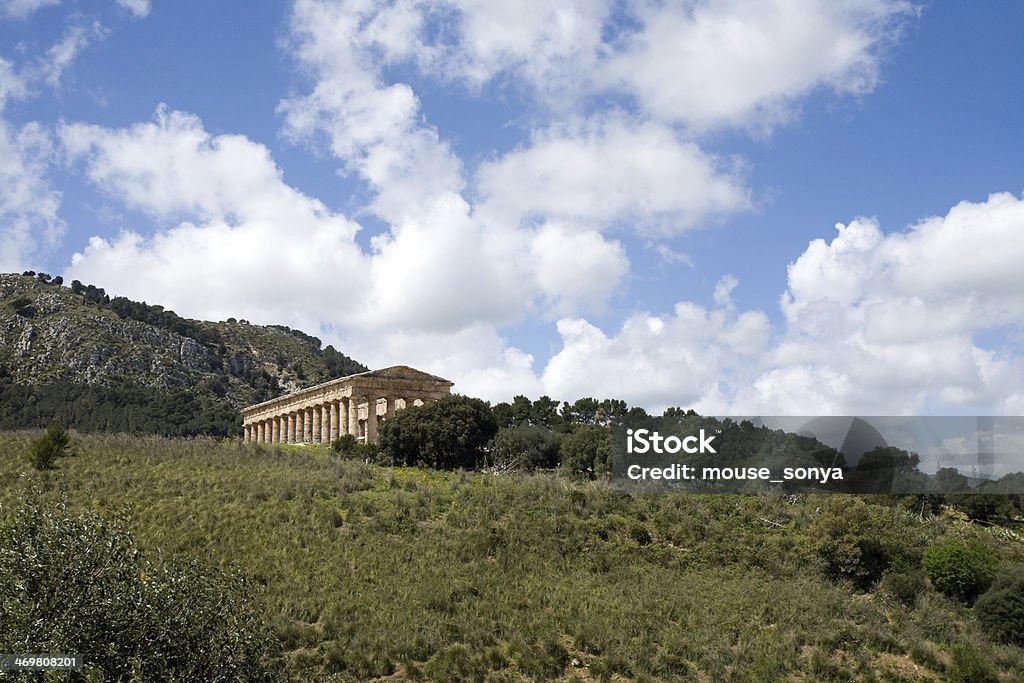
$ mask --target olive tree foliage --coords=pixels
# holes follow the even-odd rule
[[[400,411],[382,426],[379,437],[379,447],[396,465],[423,466],[441,469],[476,468],[483,464],[486,446],[496,434],[497,426],[489,405],[482,400],[459,395],[452,395],[424,405]]]
[[[546,427],[531,425],[520,425],[522,426],[500,428],[489,445],[488,463],[505,469],[549,469],[558,465],[560,441],[556,433]]]
[[[4,510],[0,538],[0,653],[73,653],[82,655],[89,680],[216,681],[274,680],[269,652],[273,642],[264,633],[262,617],[253,605],[250,583],[235,574],[207,569],[191,561],[157,565],[144,559],[123,519],[108,520],[90,513],[74,514],[64,504],[46,505],[33,496],[21,502],[15,510]]]
[[[611,430],[607,427],[596,425],[581,425],[561,441],[560,454],[562,466],[570,471],[592,477],[604,475],[611,471],[614,447]]]

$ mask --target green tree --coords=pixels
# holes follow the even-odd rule
[[[31,464],[38,470],[45,470],[53,468],[56,459],[67,454],[70,441],[70,437],[61,422],[53,422],[45,434],[34,442],[30,454]]]
[[[592,477],[606,473],[611,470],[613,447],[612,433],[609,428],[596,425],[582,425],[564,438],[560,448],[561,465],[573,472],[586,474]]]
[[[492,463],[500,466],[521,469],[551,468],[557,465],[559,453],[559,443],[555,434],[548,427],[526,426],[500,428],[489,446],[489,459]]]
[[[423,465],[439,469],[472,468],[482,465],[485,447],[495,435],[498,429],[489,405],[482,400],[458,395],[453,395],[425,405],[400,411],[381,428],[379,440],[380,449],[391,458],[396,465]]]

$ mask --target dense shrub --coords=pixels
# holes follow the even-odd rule
[[[969,645],[959,645],[952,650],[952,665],[949,671],[949,682],[954,683],[1000,683],[1000,678],[994,670],[991,663],[980,653]]]
[[[266,654],[270,643],[262,631],[260,615],[253,609],[246,581],[232,574],[205,569],[193,563],[174,563],[156,566],[143,559],[124,521],[109,521],[90,514],[73,515],[65,507],[47,508],[30,498],[19,506],[10,522],[0,528],[0,651],[30,653],[41,652],[82,654],[87,666],[107,680],[271,680]]]
[[[989,587],[998,569],[998,558],[992,549],[976,539],[966,542],[953,538],[942,543],[930,546],[924,551],[923,564],[929,578],[936,589],[951,597],[957,598],[969,603]]]
[[[884,573],[878,585],[878,591],[894,599],[905,606],[913,606],[917,598],[927,587],[925,576],[921,568],[913,568],[889,570]]]
[[[869,505],[857,498],[832,497],[826,500],[811,529],[812,544],[823,563],[825,575],[834,580],[848,580],[863,591],[874,585],[890,567],[911,567],[917,564],[919,550],[896,530],[892,516],[901,513],[879,506]]]
[[[995,639],[1005,643],[1024,645],[1024,567],[1015,567],[1009,570],[1004,570],[995,580],[990,589],[979,598],[974,607],[980,622],[987,633]]]

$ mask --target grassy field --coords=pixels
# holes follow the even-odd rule
[[[973,665],[1004,681],[1024,681],[1024,650],[988,640],[969,607],[926,586],[905,605],[882,590],[857,589],[851,581],[828,579],[827,516],[867,510],[873,522],[902,541],[911,559],[940,539],[977,537],[997,552],[1004,567],[1024,561],[1024,544],[1008,529],[975,527],[947,513],[925,518],[896,504],[866,506],[853,499],[705,495],[619,496],[605,482],[577,481],[555,473],[501,475],[379,467],[337,458],[319,447],[259,446],[199,440],[76,435],[74,456],[58,460],[58,469],[38,473],[27,463],[34,432],[0,434],[0,515],[35,485],[54,502],[64,495],[71,506],[111,515],[128,510],[137,541],[149,556],[187,556],[212,566],[240,568],[258,582],[268,628],[278,636],[288,677],[297,680],[460,680],[925,681],[964,680]]]

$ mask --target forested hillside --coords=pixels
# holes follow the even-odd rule
[[[111,296],[99,287],[74,281],[68,286],[44,273],[27,272],[21,275],[0,274],[0,430],[44,426],[56,419],[82,431],[119,431],[173,435],[230,435],[240,431],[239,408],[305,386],[368,369],[309,334],[282,326],[263,326],[232,318],[217,323],[185,319],[160,306]]]

